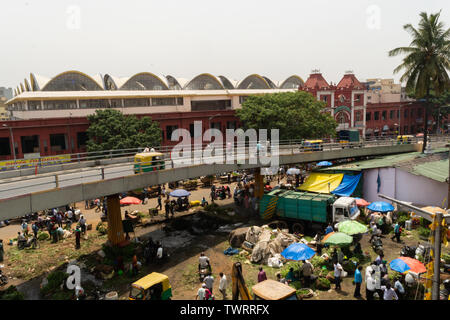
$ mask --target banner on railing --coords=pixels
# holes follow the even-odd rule
[[[17,169],[22,168],[29,168],[37,166],[43,167],[42,166],[52,165],[67,162],[69,162],[71,158],[70,155],[57,155],[55,156],[50,156],[38,158],[30,159],[21,159],[2,161],[0,163],[0,171],[4,171],[12,169],[15,166]]]

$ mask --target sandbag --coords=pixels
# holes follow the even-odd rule
[[[271,240],[271,238],[272,234],[270,229],[263,229],[260,234],[258,240],[259,242],[263,241],[266,242]]]
[[[234,230],[230,232],[229,239],[228,238],[231,247],[237,248],[241,247],[243,243],[246,239],[246,235],[249,228],[250,227],[242,227],[244,228],[239,228]]]
[[[257,226],[253,226],[249,228],[248,229],[245,237],[245,241],[256,244],[259,240],[259,237],[262,231],[263,230],[259,227]]]
[[[270,267],[279,268],[283,266],[283,263],[281,261],[281,256],[280,254],[276,254],[276,255],[268,259],[268,266]]]
[[[266,252],[268,244],[269,243],[265,241],[261,241],[257,243],[253,249],[252,254],[250,260],[253,263],[264,263],[264,260],[266,260],[269,258],[265,255],[267,254]]]

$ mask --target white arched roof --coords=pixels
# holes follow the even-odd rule
[[[302,78],[300,76],[296,75],[292,75],[283,81],[279,86],[280,89],[290,89],[297,88],[300,86],[304,86],[304,82]]]
[[[58,86],[58,81],[62,81],[60,80],[66,78],[69,76],[85,80],[87,80],[87,82],[83,84],[92,88],[92,84],[95,89],[92,90],[103,90],[104,88],[103,81],[97,75],[93,77],[79,71],[74,70],[70,70],[61,73],[55,76],[42,87],[40,87],[40,91],[66,91],[69,82],[72,86],[75,83],[73,79],[72,81],[66,79],[59,83],[61,87],[56,90],[48,90],[50,86]],[[71,87],[69,91],[74,91]],[[49,89],[54,89],[53,87]]]
[[[121,90],[133,90],[130,88],[137,85],[135,84],[139,84],[143,89],[148,90],[158,90],[153,88],[156,86],[161,86],[161,90],[168,90],[169,86],[166,77],[161,77],[152,73],[148,72],[142,72],[136,74],[131,77],[124,83],[118,88]],[[135,90],[140,90],[139,88]]]
[[[224,89],[224,87],[222,83],[218,78],[213,75],[209,73],[203,73],[196,76],[183,87],[184,89],[193,90],[219,90]]]
[[[36,87],[36,91],[40,91],[50,80],[50,78],[44,77],[40,75],[32,73],[30,73],[30,82],[32,90],[33,90],[34,92]]]
[[[238,84],[237,89],[271,89],[271,87],[267,80],[258,74],[251,74],[244,79]]]

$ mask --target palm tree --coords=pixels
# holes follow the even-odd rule
[[[427,144],[428,126],[428,117],[429,116],[431,95],[438,96],[443,92],[450,87],[450,80],[447,72],[450,68],[450,29],[445,30],[443,23],[439,21],[440,13],[427,15],[427,12],[421,12],[419,25],[417,29],[410,24],[407,24],[402,27],[412,36],[412,41],[408,47],[400,47],[389,51],[389,57],[396,56],[400,54],[406,54],[402,63],[394,69],[394,73],[405,70],[400,79],[401,82],[406,81],[406,92],[413,93],[415,99],[425,99],[425,124],[423,148],[422,152],[424,152]]]

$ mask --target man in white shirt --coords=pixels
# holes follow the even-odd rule
[[[206,285],[207,284],[203,283],[201,288],[199,288],[197,293],[196,300],[205,300],[205,291]]]
[[[308,288],[310,287],[311,280],[311,276],[313,273],[314,269],[313,265],[308,261],[310,260],[305,260],[302,266],[302,272],[304,277],[305,283],[305,287]]]
[[[371,268],[370,273],[367,277],[367,271],[366,274],[366,300],[373,300],[374,294],[376,290],[376,281],[374,276],[376,271]]]
[[[209,258],[203,253],[201,253],[199,259],[199,273],[201,269],[208,268],[211,272],[210,262]]]
[[[394,289],[392,288],[390,283],[387,283],[386,286],[381,286],[381,290],[383,290],[383,300],[398,300],[398,297]]]
[[[227,300],[226,287],[227,289],[227,279],[225,275],[221,272],[220,271],[220,275],[219,290],[223,296],[223,300]]]
[[[341,276],[343,269],[340,263],[338,262],[337,261],[334,265],[334,270],[335,286],[336,284],[335,290],[341,290]]]
[[[159,246],[157,250],[157,257],[158,259],[162,259],[163,255],[163,250],[162,246]]]

